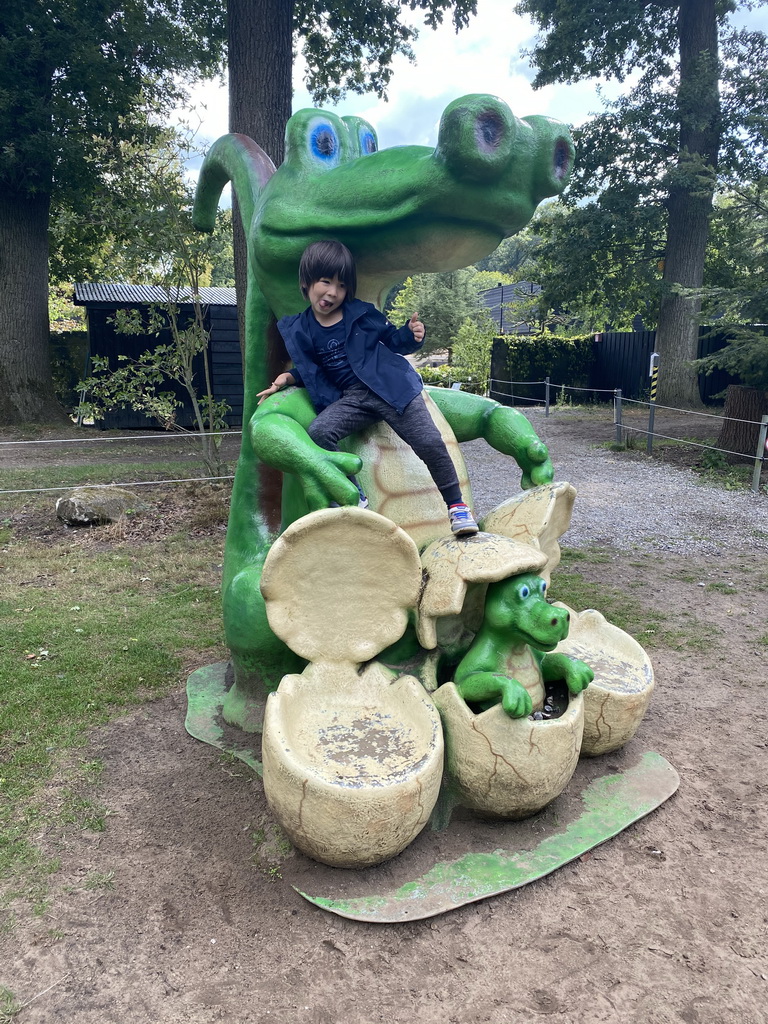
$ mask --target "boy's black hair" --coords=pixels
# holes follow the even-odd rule
[[[329,239],[310,244],[303,252],[299,268],[299,281],[302,292],[306,298],[310,286],[322,278],[336,276],[346,286],[347,292],[346,298],[351,299],[355,297],[357,281],[354,259],[348,248],[336,240]]]

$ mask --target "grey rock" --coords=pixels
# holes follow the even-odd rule
[[[135,493],[118,487],[100,486],[86,486],[77,488],[67,495],[60,497],[56,504],[56,513],[58,518],[69,526],[89,526],[109,523],[125,514],[127,510],[136,508],[142,504]]]

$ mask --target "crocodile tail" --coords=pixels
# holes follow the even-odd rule
[[[251,139],[243,134],[229,134],[221,137],[213,143],[204,160],[197,185],[193,209],[193,225],[199,230],[209,232],[214,230],[217,208],[222,191],[228,182],[232,183],[247,238],[258,195],[276,170],[271,158]]]

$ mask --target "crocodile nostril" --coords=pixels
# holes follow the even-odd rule
[[[475,136],[478,148],[483,153],[492,153],[497,150],[503,139],[505,131],[505,122],[496,111],[489,110],[482,113],[476,118],[475,127]]]

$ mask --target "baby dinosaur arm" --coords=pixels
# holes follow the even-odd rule
[[[546,653],[541,660],[541,669],[544,682],[552,682],[564,679],[571,694],[578,694],[588,686],[594,679],[594,672],[584,661],[559,653]]]

